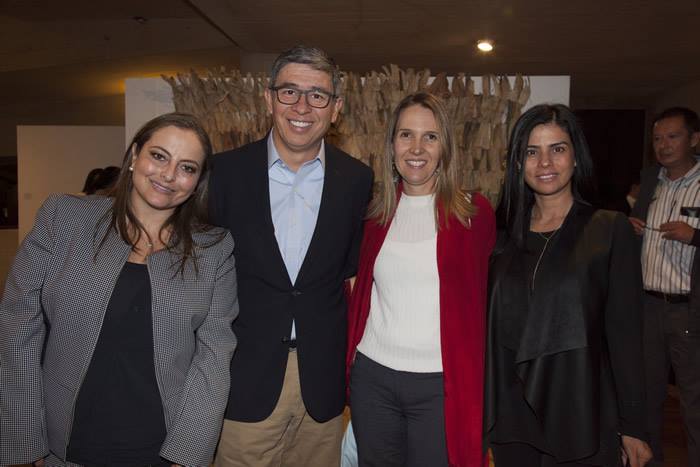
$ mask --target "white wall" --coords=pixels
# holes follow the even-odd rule
[[[529,99],[522,110],[526,110],[535,105],[545,103],[556,103],[570,105],[570,76],[532,76],[530,79],[530,87],[531,93]]]
[[[17,126],[18,205],[19,210],[17,239],[20,243],[33,224],[36,212],[48,195],[55,193],[78,193],[82,188],[87,173],[93,168],[111,165],[120,166],[125,147],[123,127],[108,126]]]
[[[136,132],[141,126],[154,117],[167,113],[175,111],[173,100],[172,87],[161,78],[131,78],[125,80],[125,129],[124,136],[125,140],[124,147],[128,145]]]

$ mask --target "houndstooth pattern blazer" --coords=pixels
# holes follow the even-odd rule
[[[40,209],[34,226],[21,245],[7,279],[0,310],[0,465],[27,463],[47,455],[64,460],[69,439],[75,402],[98,339],[104,315],[119,274],[130,253],[130,248],[115,231],[110,231],[100,249],[100,243],[107,229],[112,200],[108,198],[58,195],[49,198]],[[155,372],[163,404],[167,435],[160,454],[169,461],[188,466],[204,466],[210,463],[218,439],[230,384],[229,364],[237,341],[230,326],[238,311],[232,237],[227,233],[222,241],[208,247],[223,230],[215,229],[207,233],[195,233],[198,273],[189,261],[183,275],[176,273],[177,255],[164,250],[149,256],[147,265],[151,282]]]

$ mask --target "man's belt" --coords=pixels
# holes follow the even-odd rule
[[[645,290],[645,293],[652,296],[671,304],[688,303],[689,301],[689,294],[671,294],[650,290]]]

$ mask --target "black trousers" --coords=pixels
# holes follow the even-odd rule
[[[647,400],[647,426],[650,436],[650,445],[654,454],[654,460],[659,466],[663,459],[661,432],[663,421],[663,407],[667,394],[667,385],[670,365],[672,365],[680,395],[681,411],[687,435],[688,459],[688,466],[700,466],[700,336],[689,334],[689,322],[691,311],[688,303],[670,304],[658,298],[645,294],[644,299],[644,354]]]
[[[439,467],[448,465],[444,421],[444,390],[442,373],[420,373],[397,371],[381,365],[358,352],[351,372],[350,395],[353,427],[357,443],[359,467]]]

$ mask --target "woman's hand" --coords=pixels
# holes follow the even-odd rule
[[[622,443],[621,455],[623,465],[627,465],[628,461],[630,467],[643,467],[652,459],[653,455],[651,450],[647,443],[639,439],[630,436],[622,435],[621,439]]]
[[[32,466],[37,467],[43,467],[45,463],[44,458],[40,458],[32,463]]]

